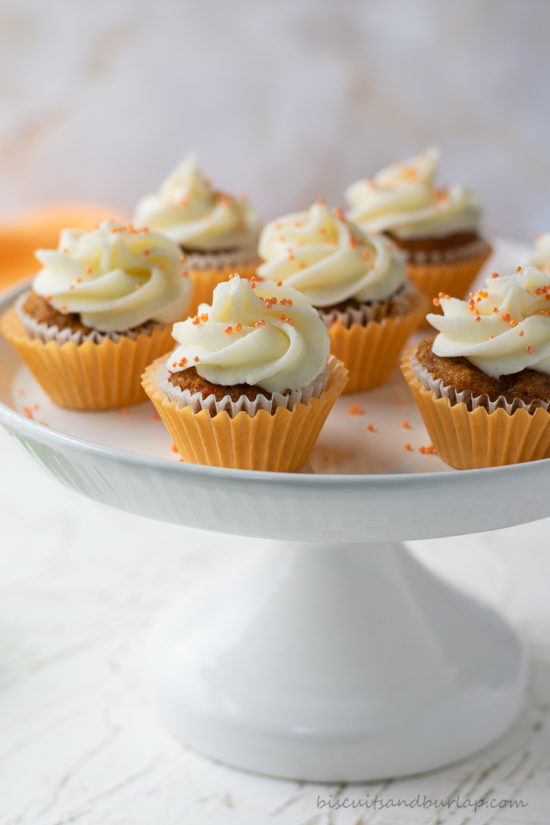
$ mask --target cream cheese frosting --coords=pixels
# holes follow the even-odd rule
[[[463,356],[490,377],[513,374],[527,368],[550,374],[550,275],[533,266],[527,266],[510,275],[502,276],[495,273],[487,279],[486,288],[471,294],[468,302],[442,295],[439,301],[444,315],[428,314],[427,319],[439,332],[433,343],[433,352],[440,357]]]
[[[79,313],[83,324],[102,332],[124,331],[135,327],[151,319],[168,324],[181,317],[187,308],[190,294],[190,283],[185,274],[179,247],[162,235],[122,226],[105,220],[94,231],[86,232],[65,229],[61,232],[58,250],[37,250],[36,257],[43,267],[33,280],[32,289],[61,313]]]
[[[431,147],[422,153],[381,170],[371,179],[363,179],[351,184],[345,191],[345,197],[349,207],[348,218],[369,231],[390,231],[403,240],[427,237],[442,237],[461,232],[478,230],[483,206],[479,196],[471,190],[459,185],[435,187],[434,183],[437,175],[440,153],[437,147]]]
[[[242,249],[256,244],[261,224],[256,212],[246,201],[215,190],[209,181],[199,170],[194,155],[188,155],[176,168],[161,185],[157,193],[147,195],[138,202],[133,223],[139,227],[146,227],[162,233],[188,251],[209,251]]]
[[[264,262],[258,269],[258,276],[274,283],[280,282],[302,292],[315,307],[331,307],[350,298],[361,302],[382,301],[394,294],[407,280],[404,258],[397,248],[384,237],[367,234],[344,218],[341,210],[329,210],[321,200],[306,210],[279,218],[265,227],[260,238],[259,253]]]
[[[535,249],[528,263],[541,269],[545,272],[550,272],[550,232],[536,236],[535,243]]]
[[[324,370],[330,347],[330,340],[325,326],[307,299],[294,289],[259,282],[253,286],[248,280],[235,275],[215,288],[211,305],[200,304],[197,316],[174,325],[173,335],[178,345],[167,361],[168,371],[174,372],[194,366],[201,377],[213,383],[226,386],[241,384],[257,385],[272,393],[301,388],[313,381]]]

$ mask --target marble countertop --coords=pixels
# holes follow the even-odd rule
[[[171,739],[160,727],[143,693],[139,670],[143,635],[155,614],[172,597],[184,591],[223,557],[227,560],[254,549],[254,540],[209,535],[131,516],[81,498],[48,478],[4,432],[0,432],[0,520],[2,527],[0,609],[0,825],[194,825],[208,821],[213,825],[350,825],[420,823],[427,825],[546,825],[550,820],[550,581],[549,520],[489,534],[414,544],[415,551],[434,569],[496,605],[516,627],[530,651],[530,676],[525,708],[511,730],[491,747],[465,761],[429,774],[379,783],[331,786],[276,780],[249,774],[212,762]],[[373,810],[329,807],[337,800],[373,800],[376,794],[392,806]],[[418,796],[422,800],[458,799],[459,808],[404,807]],[[482,798],[499,803],[512,799],[519,807],[472,809],[469,802]]]

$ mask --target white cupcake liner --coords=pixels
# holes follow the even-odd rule
[[[185,268],[201,271],[216,269],[220,270],[231,269],[238,271],[239,265],[249,265],[258,260],[257,248],[253,246],[240,249],[218,252],[185,252]]]
[[[539,408],[550,410],[550,400],[535,399],[527,404],[517,397],[510,402],[502,395],[495,400],[491,400],[487,394],[481,394],[475,397],[469,390],[458,392],[453,386],[445,385],[442,379],[435,378],[424,365],[420,364],[416,355],[411,358],[411,365],[415,375],[425,388],[431,391],[438,398],[447,398],[452,405],[464,403],[470,412],[479,406],[484,406],[489,414],[498,409],[504,409],[507,413],[512,414],[521,408],[534,415],[535,410]]]
[[[307,404],[313,398],[319,398],[324,390],[328,379],[330,370],[328,365],[333,356],[329,356],[329,361],[321,373],[309,384],[286,395],[279,393],[266,393],[266,395],[258,395],[253,402],[244,395],[234,402],[228,394],[218,401],[212,393],[205,398],[202,393],[183,389],[170,383],[169,379],[170,375],[166,363],[162,365],[157,374],[156,378],[159,389],[172,401],[176,401],[180,407],[190,406],[194,414],[204,409],[208,410],[211,416],[224,411],[234,418],[242,410],[252,417],[261,409],[271,414],[280,406],[292,411],[298,403]]]
[[[15,309],[29,336],[39,339],[45,343],[55,340],[61,345],[71,340],[78,345],[88,341],[99,344],[104,340],[109,339],[117,343],[122,337],[136,340],[141,333],[151,335],[154,330],[164,328],[165,324],[154,321],[148,322],[147,330],[140,329],[140,327],[126,331],[118,332],[102,332],[95,330],[85,333],[80,330],[75,331],[69,328],[61,329],[55,325],[50,325],[44,322],[39,322],[24,311],[23,306],[30,292],[26,292],[15,302]]]
[[[368,322],[379,319],[379,310],[391,300],[394,304],[391,314],[383,317],[392,317],[405,314],[410,310],[412,297],[415,293],[415,289],[411,282],[407,282],[394,293],[384,300],[361,303],[360,307],[349,307],[343,310],[334,309],[326,311],[319,307],[315,307],[327,328],[337,323],[346,328],[350,328],[354,324],[366,326]]]
[[[408,250],[405,248],[400,248],[408,263],[415,265],[451,263],[471,258],[475,258],[483,252],[487,245],[486,241],[481,237],[468,244],[462,245],[452,249],[446,249]]]

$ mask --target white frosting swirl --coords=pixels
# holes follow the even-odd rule
[[[425,152],[381,170],[372,179],[360,180],[350,185],[344,193],[350,208],[347,216],[368,231],[392,231],[398,238],[409,239],[428,237],[441,237],[464,231],[477,231],[482,211],[482,201],[473,191],[457,185],[435,188],[434,183],[437,172],[440,152],[436,147],[431,147]]]
[[[528,263],[541,269],[546,273],[550,273],[550,232],[537,235],[535,242],[535,250]]]
[[[65,230],[61,232],[58,250],[38,250],[35,255],[43,267],[33,280],[32,289],[62,314],[78,313],[84,325],[103,332],[125,331],[150,320],[170,323],[184,315],[189,301],[190,289],[189,277],[185,277],[179,248],[166,237],[105,221],[95,230],[88,232]]]
[[[162,184],[158,193],[147,195],[138,202],[133,223],[140,228],[144,226],[164,234],[186,250],[209,251],[239,249],[255,245],[261,226],[259,217],[253,208],[244,201],[214,190],[205,176],[198,170],[194,156],[188,155],[176,168]]]
[[[486,282],[486,289],[472,294],[468,302],[446,296],[439,299],[444,315],[428,314],[427,319],[439,332],[433,343],[433,352],[440,357],[464,356],[473,364],[488,375],[494,377],[512,374],[527,368],[550,374],[550,275],[532,266],[528,266],[509,276],[490,276]]]
[[[280,218],[265,227],[260,238],[259,254],[266,261],[258,269],[258,276],[275,283],[280,281],[302,292],[315,307],[331,306],[352,298],[360,302],[379,301],[387,298],[398,290],[406,280],[405,260],[398,249],[385,238],[368,235],[342,217],[341,210],[330,210],[319,201],[307,210]]]
[[[235,275],[229,281],[219,284],[214,291],[212,305],[201,304],[196,317],[174,325],[173,336],[179,345],[167,360],[168,369],[173,372],[195,366],[199,375],[212,383],[228,386],[244,383],[259,386],[270,392],[283,392],[304,387],[315,379],[324,368],[330,350],[330,342],[326,327],[305,297],[295,290],[258,282],[254,289],[247,280]]]

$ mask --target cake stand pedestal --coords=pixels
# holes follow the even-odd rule
[[[515,633],[495,612],[448,585],[425,569],[402,544],[282,543],[259,541],[257,550],[228,574],[227,570],[197,587],[194,593],[164,611],[148,636],[145,675],[155,707],[170,731],[205,754],[242,768],[277,776],[320,781],[370,780],[428,770],[469,755],[495,738],[512,722],[521,705],[525,676],[525,657]]]

